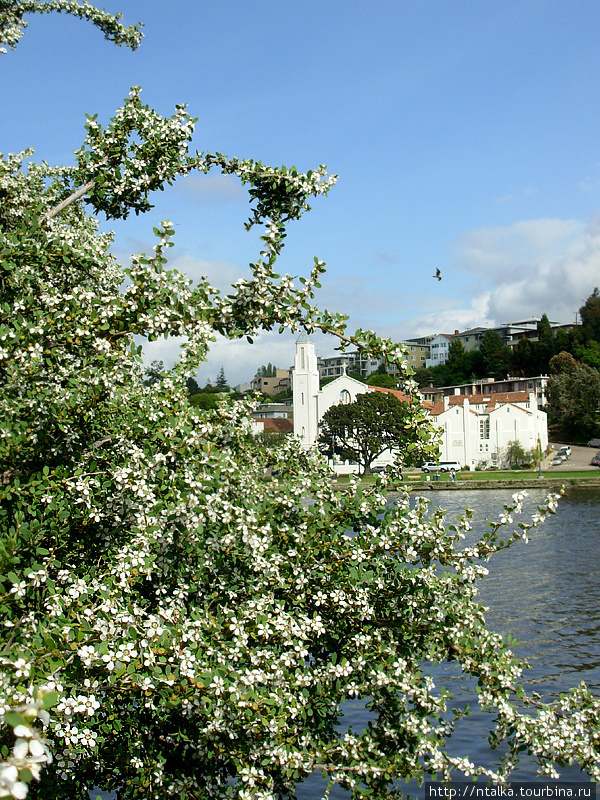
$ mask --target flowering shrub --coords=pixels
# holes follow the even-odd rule
[[[533,519],[501,538],[501,531],[522,508],[520,495],[477,544],[465,548],[460,541],[470,528],[469,513],[451,527],[421,499],[411,508],[406,497],[389,506],[384,475],[371,486],[335,493],[321,457],[289,441],[267,451],[251,435],[247,404],[240,402],[205,411],[189,406],[185,382],[208,352],[214,334],[248,338],[261,329],[321,330],[401,365],[410,386],[400,347],[364,331],[346,334],[344,317],[319,311],[311,302],[324,266],[318,259],[300,285],[274,272],[288,222],[302,216],[311,197],[327,193],[333,182],[322,168],[310,173],[186,150],[194,123],[180,107],[168,122],[141,105],[137,89],[104,132],[92,119],[76,168],[65,169],[27,163],[30,151],[0,160],[0,527],[0,714],[2,742],[0,797],[81,798],[95,785],[118,791],[120,798],[293,798],[295,785],[317,769],[358,796],[396,797],[398,779],[459,774],[506,778],[523,750],[535,755],[544,774],[555,775],[557,766],[576,761],[597,781],[600,777],[597,753],[600,707],[583,686],[545,706],[519,688],[521,667],[501,637],[487,630],[476,590],[484,560],[525,535],[556,507],[552,496]],[[148,191],[193,169],[216,168],[237,175],[249,190],[252,224],[264,225],[263,248],[248,280],[240,280],[225,297],[205,281],[196,286],[165,264],[173,228],[164,222],[152,255],[135,255],[128,270],[119,267],[83,202],[113,217],[148,208]],[[449,755],[444,747],[458,717],[423,666],[451,659],[478,680],[478,702],[496,713],[495,739],[505,743],[506,757],[495,771]],[[147,386],[134,336],[186,336],[183,354],[173,371]],[[340,733],[338,724],[345,699],[369,697],[373,721],[362,733]],[[77,3],[11,3],[0,11],[0,30],[12,32],[26,10],[57,8],[73,11]],[[425,450],[436,444],[416,402],[405,423]],[[277,477],[264,484],[265,466],[275,466]]]

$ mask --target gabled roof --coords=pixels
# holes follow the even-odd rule
[[[369,389],[375,391],[392,394],[396,397],[403,402],[410,402],[411,398],[407,395],[399,390],[395,390],[388,388],[381,387],[375,386],[370,386]]]
[[[522,411],[529,412],[529,410],[518,404],[529,402],[529,392],[500,392],[487,395],[480,394],[474,395],[453,395],[448,397],[448,408],[456,406],[463,406],[465,400],[468,400],[470,406],[479,405],[485,405],[485,413],[490,413],[498,407],[504,405],[510,405]],[[444,400],[438,400],[430,411],[431,415],[436,416],[442,414],[445,409],[445,405]]]
[[[254,421],[262,423],[264,431],[273,431],[283,433],[293,433],[293,421],[285,418],[265,418]]]
[[[364,383],[354,378],[347,374],[343,374],[338,376],[321,387],[321,391],[325,390],[339,382],[350,382],[362,387],[363,391],[368,390],[375,387],[369,387]]]
[[[431,416],[437,416],[443,413],[445,409],[444,401],[442,399],[431,406],[430,413]]]

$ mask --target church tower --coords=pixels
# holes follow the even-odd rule
[[[302,444],[307,450],[315,444],[318,433],[318,419],[319,375],[314,343],[309,340],[306,334],[302,332],[296,343],[296,351],[292,381],[293,395],[294,435],[300,438]]]

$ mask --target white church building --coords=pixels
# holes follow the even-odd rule
[[[445,397],[436,404],[424,403],[429,412],[432,424],[441,429],[440,461],[456,461],[468,469],[505,466],[508,443],[517,440],[527,452],[540,445],[544,452],[548,445],[547,421],[545,412],[539,410],[534,392],[508,392],[500,394]],[[307,449],[315,446],[319,435],[319,422],[327,410],[335,404],[354,402],[359,394],[371,391],[386,391],[367,385],[344,374],[320,388],[318,363],[314,345],[304,333],[297,340],[292,381],[294,434]],[[358,464],[349,462],[333,461],[332,468],[339,473],[359,472]],[[374,466],[389,464],[394,460],[394,453],[387,451],[374,461]]]

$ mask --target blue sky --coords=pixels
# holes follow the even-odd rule
[[[328,263],[321,296],[322,305],[351,315],[351,327],[368,327],[394,339],[517,320],[546,313],[555,321],[567,323],[600,280],[600,4],[595,0],[415,0],[275,1],[201,3],[196,0],[110,0],[105,8],[122,11],[126,22],[144,21],[144,42],[136,53],[112,46],[88,24],[60,15],[33,18],[17,50],[2,56],[0,151],[13,152],[34,145],[37,158],[68,164],[83,138],[84,113],[97,113],[105,123],[134,84],[143,86],[142,100],[167,115],[177,102],[186,102],[197,121],[194,148],[308,169],[324,162],[340,179],[328,197],[316,200],[310,213],[291,227],[280,269],[295,275],[307,274],[314,255]],[[247,272],[247,263],[256,256],[259,231],[245,232],[246,200],[233,178],[191,176],[157,197],[155,211],[116,225],[115,250],[121,259],[152,246],[152,226],[167,218],[177,224],[171,263],[195,277],[205,273],[222,288]],[[259,365],[269,361],[286,368],[293,360],[293,338],[271,334],[260,337],[252,349],[240,342],[218,342],[198,379],[214,379],[222,364],[231,384],[250,379]],[[178,344],[160,341],[147,354],[172,363]],[[330,356],[336,343],[318,340],[319,353]],[[441,283],[431,277],[438,266],[444,275]]]

